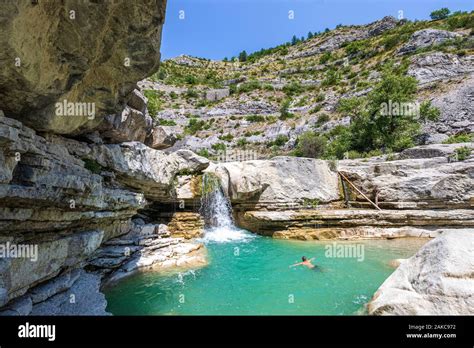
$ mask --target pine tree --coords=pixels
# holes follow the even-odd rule
[[[298,42],[298,37],[297,39],[296,35],[293,35],[291,43],[292,45],[296,45]]]
[[[243,51],[239,54],[239,60],[240,62],[244,62],[247,61],[248,56],[246,51],[245,50]]]

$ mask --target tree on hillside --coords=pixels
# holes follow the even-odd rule
[[[245,50],[240,53],[239,54],[239,58],[238,58],[240,62],[244,62],[247,61],[248,56],[246,51]]]
[[[423,103],[417,113],[384,112],[383,106],[390,105],[416,105],[417,82],[415,78],[396,73],[387,68],[382,74],[381,80],[366,97],[349,99],[341,102],[339,106],[339,111],[344,112],[352,116],[350,128],[352,139],[349,150],[364,152],[384,148],[388,150],[399,151],[414,145],[414,141],[420,130],[420,122],[428,120],[435,120],[440,113],[428,103]]]
[[[297,39],[296,35],[293,35],[291,43],[291,45],[296,45],[298,42],[298,37]]]
[[[314,37],[314,34],[310,31],[309,30],[307,37],[307,39],[310,39]]]
[[[299,137],[294,154],[299,157],[318,158],[322,157],[326,149],[327,143],[326,138],[318,134],[310,131],[304,133]]]
[[[451,11],[447,8],[441,8],[441,9],[431,12],[430,16],[432,20],[438,20],[445,19],[449,16],[450,12]]]

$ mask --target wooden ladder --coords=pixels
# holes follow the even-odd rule
[[[343,186],[344,196],[346,204],[349,205],[349,200],[348,195],[344,181],[345,181],[354,189],[360,194],[373,206],[378,210],[382,210],[378,205],[371,200],[360,190],[343,174],[339,171],[338,172],[339,176],[340,174],[342,184]]]

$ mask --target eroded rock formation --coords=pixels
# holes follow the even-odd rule
[[[474,234],[472,229],[454,231],[446,233],[423,246],[414,256],[403,262],[396,270],[382,285],[375,294],[368,307],[369,314],[376,315],[472,315],[474,311]]]
[[[21,0],[23,1],[5,1],[0,4],[0,37],[1,53],[0,108],[13,117],[38,130],[51,131],[62,134],[77,133],[97,125],[105,115],[119,113],[128,96],[136,86],[136,82],[150,75],[159,68],[161,33],[165,13],[166,0],[125,1],[77,1],[69,0],[58,2]],[[95,106],[95,119],[78,115],[57,115],[54,103],[63,102],[74,103],[88,103]]]
[[[87,313],[85,303],[80,306],[59,305],[54,301],[65,301],[66,297],[57,297],[67,284],[72,288],[79,280],[85,289],[97,289],[95,273],[85,273],[80,277],[71,276],[88,264],[96,272],[101,264],[113,268],[128,262],[126,274],[136,269],[155,267],[157,263],[182,263],[179,259],[201,247],[197,244],[191,243],[183,244],[180,239],[173,238],[163,239],[158,231],[140,241],[129,236],[137,228],[130,219],[154,201],[171,200],[176,196],[176,178],[183,172],[188,174],[199,173],[208,166],[209,161],[186,150],[168,154],[150,148],[139,142],[130,142],[118,144],[104,144],[88,143],[47,133],[44,138],[15,119],[0,116],[0,159],[2,172],[0,186],[0,242],[15,245],[30,245],[38,247],[37,260],[33,261],[23,258],[0,258],[0,305],[7,305],[4,314],[46,314],[51,306],[60,306],[51,314],[102,314],[100,310]],[[121,247],[128,247],[129,254],[115,250],[114,261],[100,259],[97,254],[100,247],[121,236]],[[90,295],[89,299],[103,302],[103,296],[98,292]],[[66,285],[58,285],[58,276],[69,279]],[[35,295],[40,290],[41,296]]]

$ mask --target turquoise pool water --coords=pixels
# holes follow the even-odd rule
[[[364,314],[366,304],[380,285],[395,270],[389,264],[390,260],[412,256],[426,240],[406,239],[332,243],[287,241],[257,236],[241,230],[209,231],[205,240],[209,256],[209,265],[203,268],[184,272],[139,274],[126,279],[106,291],[108,306],[107,310],[115,315],[341,315]],[[316,258],[314,263],[319,266],[318,271],[302,267],[289,268],[290,264],[298,263],[303,255]],[[339,256],[347,257],[331,257],[328,250]]]

